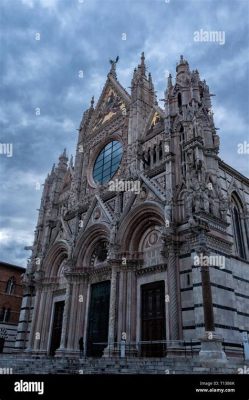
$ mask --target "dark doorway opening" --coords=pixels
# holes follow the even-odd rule
[[[4,353],[3,352],[5,340],[5,338],[0,338],[0,353]]]
[[[146,284],[141,286],[142,310],[142,336],[141,334],[142,341],[141,350],[142,356],[147,357],[160,357],[164,356],[165,343],[154,343],[157,341],[164,341],[166,338],[165,313],[165,285],[164,281],[159,281],[152,283]]]
[[[104,348],[107,346],[108,338],[109,313],[110,295],[110,281],[105,281],[91,285],[91,293],[90,302],[88,323],[87,346],[87,356],[94,357],[102,357]]]
[[[63,317],[64,305],[64,301],[59,301],[54,304],[54,313],[53,322],[52,333],[50,349],[50,356],[54,356],[56,351],[60,346],[61,336]]]

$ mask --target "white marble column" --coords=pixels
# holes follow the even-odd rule
[[[109,318],[109,322],[108,341],[108,346],[112,345],[115,339],[115,334],[116,306],[116,302],[117,282],[117,273],[116,266],[112,266],[111,286],[110,299]]]
[[[29,321],[31,316],[32,298],[33,300],[31,288],[27,287],[24,287],[23,299],[22,300],[21,308],[18,325],[15,346],[15,352],[19,352],[24,350],[26,346],[25,345],[27,340],[28,334]]]
[[[43,324],[44,310],[44,306],[46,298],[46,294],[42,288],[38,288],[38,292],[35,301],[35,306],[33,312],[33,317],[35,318],[34,323],[30,337],[30,340],[31,350],[36,352],[40,352],[41,338],[41,332]],[[37,339],[36,337],[37,334]]]
[[[59,355],[60,352],[64,352],[66,350],[67,340],[67,336],[69,321],[69,313],[71,305],[72,289],[72,284],[71,282],[67,282],[66,294],[65,298],[65,302],[63,314],[63,318],[61,336],[61,340],[59,349],[56,351],[56,355]]]
[[[47,289],[44,294],[45,294],[46,300],[44,305],[43,318],[43,323],[41,329],[41,334],[40,349],[47,353],[48,351],[48,345],[49,339],[50,339],[48,334],[50,325],[52,309],[52,305],[53,305],[52,301],[53,291],[52,293],[52,288],[47,288]]]
[[[180,340],[179,333],[179,315],[178,292],[178,283],[177,285],[178,278],[177,276],[178,272],[175,253],[173,247],[170,246],[168,256],[168,268],[167,266],[168,273],[169,307],[169,313],[170,335],[170,340]]]

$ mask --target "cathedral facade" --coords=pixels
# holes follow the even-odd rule
[[[249,332],[249,180],[219,158],[219,138],[214,122],[208,85],[201,79],[197,70],[191,71],[188,62],[182,57],[177,65],[175,83],[170,74],[165,92],[164,107],[158,105],[151,76],[146,69],[144,54],[134,72],[129,93],[119,83],[116,72],[117,61],[111,61],[111,69],[97,104],[92,100],[80,123],[75,160],[68,160],[65,150],[59,158],[58,165],[53,167],[45,180],[32,252],[23,281],[24,293],[16,343],[16,350],[33,354],[59,356],[79,356],[79,339],[83,338],[85,356],[102,356],[115,353],[116,347],[123,340],[132,355],[149,356],[163,356],[164,345],[180,348],[182,342],[198,340],[207,332],[219,335],[231,351],[236,351],[236,347]]]

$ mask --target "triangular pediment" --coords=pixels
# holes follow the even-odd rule
[[[152,108],[147,121],[144,132],[144,135],[149,134],[154,128],[156,126],[161,123],[163,127],[163,123],[165,116],[165,115],[163,111],[159,106],[155,105]]]
[[[95,195],[95,197],[85,216],[80,225],[80,231],[84,231],[89,227],[94,224],[99,223],[112,224],[113,222],[113,214],[107,206],[100,197],[99,195]]]
[[[61,222],[59,219],[56,224],[56,226],[54,226],[51,230],[50,244],[54,243],[54,242],[60,238],[62,230],[61,226]]]
[[[144,175],[142,172],[140,175],[140,177],[147,188],[162,202],[166,200],[165,191],[165,190],[160,187],[157,182]]]
[[[51,238],[50,243],[53,243],[57,241],[62,239],[67,240],[70,242],[72,239],[72,231],[69,224],[68,225],[68,221],[65,221],[61,216],[60,218],[57,222],[55,227],[52,230],[51,234]]]
[[[107,80],[93,114],[89,128],[90,131],[95,131],[108,121],[109,121],[115,116],[119,113],[126,115],[127,109],[130,103],[130,95],[126,91],[110,73]]]

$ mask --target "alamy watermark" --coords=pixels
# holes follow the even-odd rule
[[[0,155],[6,155],[8,157],[12,157],[13,155],[13,144],[11,143],[0,143]]]
[[[238,154],[249,154],[249,142],[245,141],[242,143],[238,143],[238,147],[237,150]]]
[[[249,374],[249,366],[248,368],[245,364],[242,369],[242,367],[240,368],[238,368],[238,374]]]
[[[21,381],[16,381],[14,384],[14,391],[17,392],[36,392],[40,395],[43,395],[44,393],[44,382],[40,382],[34,381],[36,382],[31,382],[20,380]]]
[[[219,45],[224,45],[225,43],[225,31],[208,31],[201,29],[199,31],[195,31],[194,34],[194,41],[197,42],[213,42],[221,44]]]
[[[205,255],[201,253],[199,255],[195,255],[194,258],[194,266],[216,266],[220,268],[221,269],[225,269],[225,256],[219,255]]]
[[[138,180],[126,180],[128,181],[116,179],[109,182],[109,186],[108,190],[110,191],[119,192],[126,192],[130,191],[135,193],[138,194],[141,192],[141,182]]]

